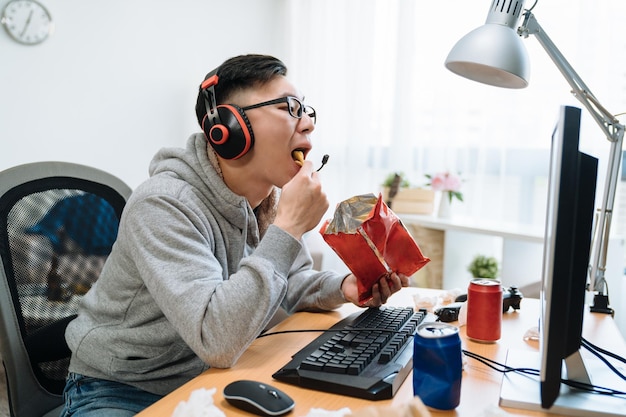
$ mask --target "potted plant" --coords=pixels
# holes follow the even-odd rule
[[[383,183],[383,199],[391,209],[398,213],[421,214],[431,214],[434,208],[434,190],[417,187],[411,187],[409,182],[402,172],[389,174]]]
[[[473,278],[497,278],[499,273],[499,268],[498,261],[493,257],[482,255],[476,255],[468,266],[468,270],[472,275]]]
[[[402,172],[393,172],[388,175],[385,179],[382,184],[383,190],[382,192],[384,201],[387,202],[392,198],[399,192],[401,188],[407,188],[411,185]]]

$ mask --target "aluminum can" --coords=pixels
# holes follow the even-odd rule
[[[419,397],[426,406],[440,410],[450,410],[456,408],[460,402],[462,371],[462,351],[458,328],[452,325],[440,322],[432,322],[419,325],[414,336],[413,379],[413,387],[414,395]]]
[[[491,279],[475,279],[470,282],[468,289],[466,333],[467,337],[475,341],[491,343],[495,342],[501,338],[501,330],[503,302],[503,291],[499,280]]]

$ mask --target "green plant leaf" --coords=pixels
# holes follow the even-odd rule
[[[468,271],[476,278],[497,278],[499,270],[498,261],[493,257],[489,257],[482,255],[478,255],[473,258],[472,262],[468,265]]]

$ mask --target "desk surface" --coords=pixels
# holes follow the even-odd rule
[[[311,408],[322,408],[328,410],[337,410],[346,406],[354,411],[366,406],[407,403],[413,397],[412,374],[409,375],[393,399],[375,402],[305,389],[273,380],[271,375],[289,361],[290,357],[318,335],[317,333],[293,333],[269,336],[257,339],[242,356],[235,366],[229,369],[210,369],[137,415],[141,417],[169,417],[178,403],[187,400],[193,390],[201,388],[217,388],[213,402],[228,416],[248,416],[252,415],[228,405],[222,394],[223,388],[230,382],[241,379],[250,379],[268,383],[288,393],[296,401],[296,408],[289,415],[295,417],[307,416]],[[504,363],[508,349],[538,351],[538,342],[524,341],[523,336],[528,329],[537,325],[540,305],[537,299],[523,299],[520,310],[503,315],[502,338],[495,344],[482,344],[466,339],[464,326],[459,329],[464,349]],[[502,375],[471,359],[464,358],[465,362],[462,383],[461,403],[455,410],[446,412],[431,410],[433,416],[477,416],[480,411],[498,405]],[[610,316],[601,314],[587,314],[585,318],[585,337],[591,341],[601,341],[601,347],[625,355],[626,345]],[[276,326],[272,331],[309,328],[314,329],[324,329],[330,327],[342,318],[359,309],[349,303],[338,310],[326,313],[297,313]],[[388,305],[413,305],[413,294],[417,293],[430,295],[437,294],[442,291],[413,288],[405,288],[390,298]],[[512,415],[549,416],[554,414],[506,409]]]

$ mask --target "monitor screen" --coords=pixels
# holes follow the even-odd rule
[[[562,378],[598,385],[619,387],[621,383],[610,370],[587,355],[581,355],[582,334],[586,292],[586,286],[590,255],[598,162],[596,158],[579,151],[581,109],[562,105],[552,137],[543,260],[539,352],[508,350],[507,365],[516,368],[540,369],[540,378],[510,372],[503,377],[500,398],[500,406],[556,413],[571,416],[626,416],[626,409],[623,405],[623,398],[604,396],[573,388],[562,383]]]

